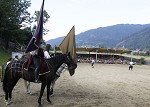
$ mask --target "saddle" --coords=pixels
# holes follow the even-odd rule
[[[39,58],[41,59],[41,63],[40,68],[39,75],[43,75],[50,72],[49,67],[48,69],[48,64],[44,58]],[[31,54],[30,56],[26,62],[24,63],[24,67],[23,67],[25,71],[29,72],[28,71],[28,69],[33,69],[34,70],[35,69],[34,65],[31,64],[32,60],[33,62],[33,57]]]
[[[25,69],[23,70],[28,70],[29,67],[32,61],[33,57],[31,54],[30,56],[26,62],[25,61],[23,68]]]
[[[48,62],[43,58],[41,58],[41,65],[39,75],[43,75],[50,72],[50,70],[48,66]]]

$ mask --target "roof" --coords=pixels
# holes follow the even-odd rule
[[[132,51],[131,50],[119,49],[115,49],[101,48],[76,48],[76,51],[80,52],[78,51],[82,52],[80,51],[88,52],[92,52],[105,53],[122,53],[120,54],[124,53],[128,53]]]

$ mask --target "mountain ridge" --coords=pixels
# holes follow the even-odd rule
[[[127,39],[128,36],[128,38],[132,37],[132,35],[139,32],[148,27],[150,27],[150,24],[116,24],[118,25],[114,25],[105,27],[101,27],[94,29],[90,29],[75,36],[76,40],[76,43],[77,47],[102,47],[113,48],[117,46],[118,48],[120,47],[119,43]],[[46,42],[47,43],[52,45],[52,47],[57,46],[61,43],[65,36],[61,37],[55,39],[52,39]],[[128,47],[126,48],[131,48],[129,47]]]

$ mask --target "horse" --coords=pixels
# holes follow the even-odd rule
[[[56,55],[56,56],[49,59],[47,59],[43,60],[47,63],[43,63],[42,61],[42,65],[40,67],[40,73],[42,70],[42,72],[39,76],[40,82],[41,80],[41,85],[40,94],[38,100],[39,107],[40,106],[42,106],[41,100],[46,86],[47,86],[47,100],[50,104],[52,103],[49,97],[50,88],[51,82],[55,79],[57,70],[63,63],[67,64],[69,72],[71,76],[74,74],[74,70],[76,69],[77,65],[74,61],[70,55],[70,51],[68,54],[64,54]],[[34,65],[33,65],[36,57],[33,56],[33,59],[28,69],[28,71],[25,71],[23,68],[25,62],[25,58],[21,58],[17,61],[14,61],[7,65],[6,69],[5,70],[4,78],[3,83],[3,89],[5,93],[5,97],[6,105],[11,103],[10,102],[12,97],[12,91],[14,87],[17,83],[20,78],[22,78],[27,81],[32,82],[34,82],[34,72],[35,70]],[[17,66],[12,66],[15,65]]]

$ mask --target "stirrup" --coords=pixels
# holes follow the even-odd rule
[[[41,82],[38,78],[37,80],[36,78],[35,83],[40,83]]]
[[[24,70],[28,71],[28,69],[24,68]]]

